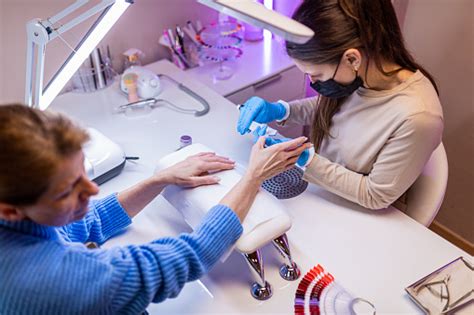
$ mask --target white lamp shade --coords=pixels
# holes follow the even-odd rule
[[[301,44],[305,43],[314,36],[314,32],[306,26],[294,20],[267,8],[263,5],[252,0],[198,0],[198,2],[214,9],[222,13],[257,27],[264,28],[285,39],[285,40]]]

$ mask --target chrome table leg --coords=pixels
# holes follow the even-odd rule
[[[299,278],[301,273],[299,268],[296,263],[292,259],[288,241],[286,234],[282,234],[282,235],[272,241],[272,242],[284,259],[284,263],[280,269],[280,274],[282,278],[289,281],[293,281]]]
[[[258,300],[265,300],[269,299],[272,295],[272,288],[270,284],[265,280],[264,271],[263,259],[259,249],[255,252],[248,254],[243,253],[243,254],[256,281],[252,284],[251,292],[252,296]]]

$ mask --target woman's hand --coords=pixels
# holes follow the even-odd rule
[[[242,222],[245,218],[256,196],[263,181],[280,173],[294,166],[296,161],[303,151],[311,147],[311,143],[303,143],[308,139],[304,136],[290,141],[279,143],[267,148],[264,147],[265,143],[265,137],[260,137],[253,147],[251,153],[248,167],[246,173],[240,180],[224,197],[220,203],[227,206],[233,210]]]
[[[258,123],[268,123],[285,117],[287,111],[285,106],[277,102],[275,103],[271,103],[259,97],[254,96],[245,102],[240,108],[240,112],[238,121],[237,126],[237,131],[242,135],[249,132],[250,125],[254,121]]]
[[[310,150],[306,149],[299,157],[297,160],[296,165],[300,167],[304,167],[311,162],[310,159],[312,159],[314,155],[314,151],[310,152]],[[276,144],[289,141],[292,139],[283,137],[280,138],[266,137],[265,142],[265,147],[269,147]],[[265,135],[268,126],[266,125],[261,125],[263,126],[259,126],[253,131],[254,142],[257,142],[260,137]]]
[[[173,184],[183,187],[195,187],[203,185],[210,185],[218,183],[220,179],[218,176],[212,175],[209,173],[232,169],[235,167],[235,162],[226,157],[219,156],[211,152],[207,152],[201,153],[189,157],[184,160],[157,173],[156,176],[161,178],[164,183]]]
[[[208,174],[211,172],[226,170],[234,168],[235,163],[227,158],[215,155],[215,153],[207,152],[188,157],[187,159],[163,170],[159,171],[151,177],[140,182],[118,194],[118,200],[131,218],[138,213],[158,195],[167,185],[172,184],[178,185],[184,187],[194,187],[204,185],[210,185],[219,182],[219,178]]]
[[[312,143],[304,143],[307,141],[307,137],[300,137],[292,140],[281,142],[265,148],[265,137],[260,137],[253,147],[251,152],[249,164],[247,170],[246,176],[250,177],[254,180],[261,182],[293,167],[302,153],[306,150],[312,147]]]

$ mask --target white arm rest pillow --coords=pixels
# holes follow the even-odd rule
[[[285,208],[279,200],[264,190],[260,189],[252,206],[251,207],[247,216],[243,223],[243,234],[236,243],[236,247],[240,252],[247,253],[252,253],[275,238],[283,234],[291,228],[291,219],[287,213]],[[241,175],[234,169],[215,173],[222,179],[218,184],[193,188],[183,188],[173,185],[168,186],[162,193],[163,197],[181,213],[188,224],[194,229],[200,223],[206,212],[219,203],[220,201],[240,179]],[[200,152],[215,152],[202,144],[193,144],[166,156],[159,161],[156,169],[157,171],[166,168]]]

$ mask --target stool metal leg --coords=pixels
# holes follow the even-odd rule
[[[280,274],[282,278],[289,281],[293,281],[299,278],[301,273],[299,268],[296,263],[292,259],[288,241],[286,234],[282,234],[282,235],[272,241],[272,242],[284,259],[284,263],[280,269]]]
[[[255,252],[248,254],[243,253],[243,257],[244,256],[254,277],[256,281],[252,284],[251,292],[252,296],[258,300],[265,300],[269,299],[272,295],[272,288],[270,284],[265,280],[264,274],[264,270],[263,259],[259,249]]]

